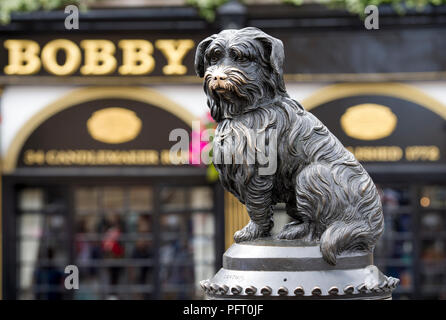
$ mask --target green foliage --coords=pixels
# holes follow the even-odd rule
[[[360,16],[364,16],[364,9],[369,5],[375,5],[377,6],[385,4],[392,5],[395,10],[399,13],[404,13],[406,8],[413,8],[421,11],[426,5],[439,5],[446,4],[446,0],[314,0],[314,3],[318,3],[334,9],[343,9]],[[189,4],[198,8],[201,15],[207,20],[211,22],[215,20],[215,12],[217,8],[229,0],[188,0],[188,4]],[[301,5],[306,1],[302,0],[281,0],[285,3],[296,5]]]
[[[218,7],[229,1],[230,0],[187,0],[187,4],[198,8],[200,15],[207,20],[211,22],[215,20],[215,13]]]
[[[325,5],[330,8],[343,9],[360,16],[364,16],[364,11],[367,6],[372,5],[378,6],[381,5],[391,5],[397,13],[403,14],[406,9],[416,9],[421,11],[428,5],[437,5],[446,4],[446,0],[317,0],[314,2]],[[302,4],[302,0],[284,0],[284,2],[290,3],[298,5]]]
[[[68,5],[73,4],[78,6],[82,9],[84,9],[86,4],[86,0],[0,0],[0,23],[5,24],[9,22],[10,20],[11,13],[16,12],[30,12],[40,10],[52,10],[62,8]]]
[[[364,16],[364,9],[369,5],[374,5],[378,6],[384,4],[392,5],[397,12],[404,13],[405,8],[414,8],[421,11],[427,5],[446,5],[446,0],[314,0],[314,3],[319,3],[331,8],[343,9],[361,16]],[[0,0],[0,23],[4,24],[10,22],[10,16],[12,12],[30,12],[38,10],[52,10],[62,8],[67,5],[72,4],[79,6],[82,9],[86,9],[88,2],[99,1],[97,0]],[[200,15],[210,22],[215,21],[216,9],[230,0],[187,0],[187,4],[198,8]],[[306,1],[302,0],[281,0],[285,3],[297,5],[301,5]]]
[[[209,182],[215,182],[218,180],[219,176],[219,175],[216,169],[212,163],[207,167],[206,172],[206,177]]]

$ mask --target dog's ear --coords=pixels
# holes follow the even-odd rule
[[[282,75],[284,56],[284,49],[282,41],[278,39],[265,34],[255,38],[257,40],[261,42],[265,49],[265,51],[269,56],[269,62],[272,68],[278,75]]]
[[[217,36],[216,34],[213,35],[203,40],[198,44],[195,56],[194,67],[195,65],[195,70],[196,74],[200,77],[203,77],[205,72],[204,67],[204,52],[210,44]]]

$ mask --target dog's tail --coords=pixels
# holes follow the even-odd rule
[[[374,245],[381,232],[370,227],[367,220],[364,221],[357,220],[348,222],[342,221],[337,221],[330,225],[323,233],[320,239],[320,249],[323,257],[329,264],[336,265],[337,255],[345,251],[369,251],[373,250]]]

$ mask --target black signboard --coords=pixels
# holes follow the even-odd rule
[[[93,100],[76,105],[56,113],[37,127],[22,146],[17,162],[17,167],[79,167],[96,166],[100,167],[119,166],[169,166],[178,164],[172,162],[168,152],[177,141],[170,141],[169,136],[173,129],[185,130],[188,136],[191,130],[190,125],[164,109],[143,102],[127,99],[107,98]],[[182,154],[187,160],[188,154]]]
[[[395,97],[384,95],[355,95],[326,102],[316,107],[311,110],[356,157],[360,162],[375,163],[446,163],[446,121],[441,115],[429,109],[414,102]]]
[[[154,33],[137,31],[108,33],[62,32],[0,35],[0,83],[26,84],[45,81],[49,83],[71,82],[82,83],[113,83],[126,81],[130,83],[167,82],[200,82],[194,71],[193,61],[196,48],[199,42],[216,31],[201,30],[197,32],[174,32]],[[263,29],[283,41],[285,52],[284,74],[286,80],[312,81],[331,80],[354,81],[361,80],[432,79],[441,79],[446,77],[446,38],[442,28],[407,30],[345,30],[302,32],[271,30]]]

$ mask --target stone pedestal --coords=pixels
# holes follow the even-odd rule
[[[399,280],[395,278],[384,276],[373,263],[373,255],[365,253],[346,254],[338,257],[337,263],[334,267],[323,260],[318,244],[304,244],[298,241],[284,241],[267,239],[232,245],[225,253],[223,257],[223,266],[212,279],[201,281],[200,283],[208,299],[391,299],[391,295]]]

